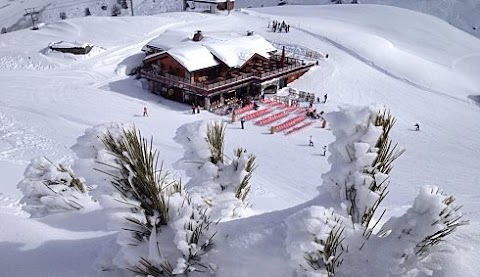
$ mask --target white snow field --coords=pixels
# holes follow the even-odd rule
[[[17,187],[30,160],[42,155],[55,162],[89,158],[89,151],[81,147],[88,129],[113,122],[133,124],[148,138],[152,136],[165,167],[188,184],[189,176],[185,170],[185,139],[197,121],[215,119],[229,120],[204,111],[192,116],[189,106],[164,99],[142,88],[142,82],[125,74],[143,59],[141,49],[144,44],[168,29],[193,33],[200,28],[203,32],[242,33],[251,30],[273,42],[295,44],[330,56],[290,86],[320,95],[328,94],[328,103],[314,103],[315,108],[329,113],[347,105],[367,105],[375,109],[388,108],[397,119],[391,138],[407,151],[395,162],[391,177],[390,192],[382,205],[387,211],[383,220],[402,214],[411,204],[423,185],[436,185],[455,196],[470,224],[459,228],[443,245],[442,251],[424,261],[432,271],[405,272],[404,276],[478,276],[480,269],[480,134],[478,127],[480,116],[480,75],[480,40],[432,16],[394,7],[371,5],[335,5],[331,6],[296,6],[253,9],[232,12],[229,16],[192,13],[168,13],[146,17],[91,17],[70,19],[47,25],[36,31],[25,29],[0,36],[0,222],[0,276],[134,276],[108,266],[119,247],[113,245],[118,233],[110,223],[109,215],[101,208],[52,214],[39,218],[29,218],[19,202],[22,194]],[[291,135],[271,134],[266,126],[260,127],[248,122],[244,131],[238,122],[226,124],[226,151],[231,157],[234,147],[242,147],[257,156],[258,167],[253,175],[250,202],[253,216],[219,223],[213,249],[207,256],[215,265],[217,276],[296,276],[298,269],[289,256],[296,242],[291,240],[287,219],[301,209],[315,204],[330,207],[322,195],[322,175],[331,169],[326,158],[322,156],[322,146],[330,144],[334,138],[329,129],[322,129],[318,123]],[[96,46],[86,57],[48,51],[48,44],[57,41],[91,43]],[[290,33],[274,33],[266,26],[273,19],[291,24]],[[100,175],[90,173],[77,164],[75,172],[93,183],[102,181]],[[363,270],[357,266],[344,263],[348,277]],[[142,117],[143,106],[148,107],[149,117]],[[307,147],[310,134],[316,147]],[[420,124],[420,131],[413,131],[415,122]]]
[[[38,17],[40,22],[51,23],[62,20],[59,14],[63,13],[68,18],[85,17],[85,9],[88,8],[92,16],[111,16],[113,5],[119,6],[116,0],[85,0],[81,1],[45,0],[0,0],[0,28],[6,28],[8,32],[26,28],[31,28],[32,24],[30,16],[25,16],[25,9],[34,9],[39,12]],[[440,18],[452,25],[479,38],[480,35],[480,0],[361,0],[359,4],[373,4],[395,6],[432,15]],[[132,0],[135,15],[152,15],[164,12],[172,12],[181,11],[183,7],[183,0]],[[288,4],[282,7],[288,9],[290,5],[332,5],[331,0],[235,0],[235,9],[277,6],[280,1]],[[130,1],[127,1],[127,9],[121,9],[121,16],[131,16]],[[353,0],[343,0],[343,4],[347,5]],[[202,6],[197,2],[198,7]]]

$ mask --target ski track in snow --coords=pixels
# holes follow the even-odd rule
[[[69,152],[69,150],[50,139],[42,136],[38,132],[27,126],[8,117],[4,114],[0,112],[0,160],[18,164],[27,164],[29,160],[45,153],[50,153],[49,156],[56,156],[54,157],[62,156]]]
[[[414,82],[410,80],[405,77],[398,76],[391,72],[375,64],[373,61],[369,60],[348,47],[325,36],[320,35],[309,31],[305,29],[295,26],[294,28],[307,34],[331,45],[355,58],[370,67],[385,75],[402,82],[424,91],[432,93],[438,95],[469,104],[472,104],[469,100],[456,97],[446,93],[426,87],[420,84]]]

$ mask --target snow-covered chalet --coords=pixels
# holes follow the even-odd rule
[[[187,0],[185,5],[185,9],[191,10],[197,10],[208,11],[212,13],[216,13],[220,11],[230,11],[234,9],[235,0]]]
[[[149,88],[152,92],[181,102],[198,104],[208,109],[224,106],[229,99],[240,99],[248,97],[258,97],[265,93],[273,93],[304,74],[315,63],[307,63],[301,60],[285,56],[285,51],[279,51],[261,36],[252,34],[244,35],[233,33],[217,33],[205,35],[200,31],[196,32],[192,39],[190,34],[179,32],[168,31],[149,42],[141,49],[146,53],[140,73],[141,77],[147,79]]]

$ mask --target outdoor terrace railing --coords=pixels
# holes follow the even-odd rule
[[[314,65],[312,64],[307,64],[303,65],[290,65],[277,69],[263,73],[258,74],[250,73],[243,73],[236,77],[212,83],[191,82],[191,80],[187,78],[183,78],[167,73],[156,74],[151,70],[140,70],[140,76],[152,80],[168,83],[173,83],[178,86],[182,86],[202,93],[213,93],[232,88],[236,86],[240,86],[253,81],[262,82],[269,79],[277,77],[282,74],[287,72],[305,69]]]

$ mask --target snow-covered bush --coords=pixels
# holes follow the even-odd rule
[[[323,185],[319,189],[328,191],[334,203],[328,210],[323,207],[310,207],[291,216],[288,220],[287,249],[293,262],[310,276],[378,276],[400,276],[408,272],[429,272],[428,266],[421,263],[422,259],[434,250],[434,247],[459,226],[468,223],[462,219],[459,205],[455,205],[453,196],[448,196],[435,187],[424,187],[410,209],[402,217],[389,219],[382,227],[379,223],[385,212],[375,215],[380,204],[387,194],[387,188],[392,164],[403,152],[394,145],[388,136],[396,120],[387,112],[380,113],[368,108],[342,108],[338,111],[327,115],[332,132],[336,139],[329,147],[331,154],[328,160],[331,165],[330,171],[322,175]],[[305,262],[299,262],[299,254],[304,254]],[[297,234],[299,243],[296,247],[294,238]],[[306,230],[300,231],[294,229],[306,226]]]
[[[33,217],[42,217],[52,213],[56,213],[74,210],[98,208],[98,204],[93,201],[88,192],[83,179],[76,176],[71,168],[71,160],[64,163],[55,164],[44,157],[39,157],[31,161],[24,174],[24,179],[17,185],[24,195],[20,202],[24,204],[23,209]]]
[[[382,227],[380,234],[389,234],[381,240],[386,240],[385,245],[397,245],[392,257],[404,268],[399,270],[401,272],[414,269],[420,266],[419,262],[434,250],[434,246],[441,242],[459,226],[469,223],[462,219],[461,207],[456,205],[454,196],[446,194],[436,186],[425,186],[421,188],[419,195],[415,199],[413,205],[402,216],[390,218]]]
[[[312,206],[294,215],[287,220],[287,251],[290,255],[295,265],[300,265],[302,271],[308,272],[312,270],[315,272],[321,272],[317,276],[334,276],[335,270],[343,261],[342,255],[345,250],[342,245],[342,243],[345,237],[344,232],[345,228],[342,223],[341,218],[335,212],[333,208],[327,209],[317,206]]]
[[[122,232],[117,241],[120,246],[120,251],[114,259],[113,263],[121,268],[127,269],[141,276],[159,276],[165,273],[169,275],[187,273],[196,270],[200,267],[207,268],[207,264],[202,263],[201,256],[211,244],[214,233],[210,229],[211,221],[209,217],[208,209],[199,206],[188,195],[179,181],[169,179],[168,173],[158,168],[158,153],[152,149],[152,140],[150,143],[133,128],[123,130],[122,136],[117,137],[108,131],[102,139],[106,147],[115,158],[112,167],[117,167],[117,172],[113,176],[112,184],[120,193],[111,206],[116,208]]]
[[[74,171],[81,176],[89,177],[88,178],[89,183],[96,187],[90,193],[92,198],[96,200],[100,198],[104,195],[111,195],[118,191],[111,185],[112,175],[117,173],[117,169],[110,166],[115,163],[115,157],[111,155],[103,143],[102,138],[107,132],[115,138],[120,138],[126,128],[127,129],[134,127],[127,124],[107,123],[88,128],[86,129],[84,134],[78,138],[76,144],[71,148],[77,156],[72,166]]]
[[[255,162],[256,157],[242,148],[234,149],[232,158],[225,155],[224,148],[225,126],[225,122],[205,122],[203,121],[185,125],[180,128],[176,138],[179,142],[183,144],[185,149],[185,156],[182,160],[182,168],[185,168],[187,175],[190,175],[191,179],[187,184],[190,194],[206,207],[210,207],[212,219],[216,220],[220,219],[227,220],[244,216],[248,213],[248,194],[250,190],[250,182],[253,173],[256,167]]]
[[[346,212],[354,223],[360,223],[368,227],[377,208],[386,195],[386,189],[388,185],[388,174],[392,167],[392,162],[402,154],[404,150],[398,150],[396,145],[392,147],[392,143],[389,137],[389,133],[395,122],[394,118],[388,113],[377,113],[368,108],[352,108],[341,110],[330,114],[328,119],[332,126],[332,132],[336,139],[329,147],[331,154],[329,158],[331,165],[331,170],[322,176],[324,181],[322,189],[327,188],[334,198],[341,202],[346,208]]]

